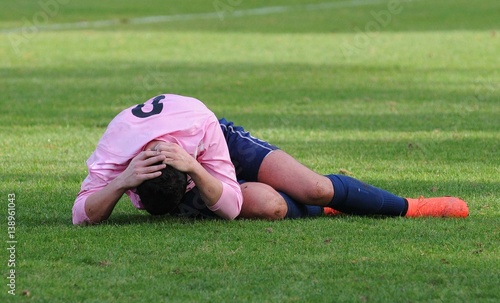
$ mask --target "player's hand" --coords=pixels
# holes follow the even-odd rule
[[[155,148],[156,150],[161,152],[161,154],[165,156],[165,160],[162,162],[171,166],[180,171],[188,173],[193,170],[198,163],[189,153],[180,146],[178,144],[166,142],[163,142],[156,145]]]
[[[160,170],[166,167],[165,163],[156,164],[154,163],[164,162],[166,156],[157,151],[148,150],[140,153],[135,157],[131,161],[126,169],[119,176],[121,186],[126,189],[130,189],[139,186],[142,182],[146,180],[155,178],[161,175]]]

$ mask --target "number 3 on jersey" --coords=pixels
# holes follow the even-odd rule
[[[140,118],[145,118],[161,113],[161,112],[163,108],[163,104],[159,102],[165,98],[165,96],[161,95],[156,97],[155,97],[153,101],[152,102],[153,107],[151,111],[149,112],[145,112],[141,109],[146,105],[144,103],[140,104],[139,104],[134,108],[132,110],[132,114],[137,117]]]

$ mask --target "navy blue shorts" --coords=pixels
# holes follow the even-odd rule
[[[237,178],[240,182],[251,181],[257,181],[258,172],[264,158],[271,152],[279,148],[266,142],[253,137],[240,126],[235,126],[233,123],[223,118],[219,120],[221,128],[227,143],[231,160],[235,167]],[[200,196],[198,189],[195,187],[184,196],[178,208],[170,214],[194,218],[221,218],[207,208]]]
[[[256,182],[259,169],[264,158],[271,152],[279,148],[264,141],[252,136],[240,126],[235,126],[234,123],[222,118],[219,122],[227,143],[232,163],[235,167],[237,178],[238,180],[242,180]]]

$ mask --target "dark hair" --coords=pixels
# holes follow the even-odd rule
[[[186,191],[187,181],[187,177],[186,173],[178,171],[178,170],[168,165],[160,171],[163,173],[158,177],[145,181],[137,187],[137,192],[146,211],[153,215],[163,215],[175,209],[180,203]]]

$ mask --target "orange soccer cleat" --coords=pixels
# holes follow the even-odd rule
[[[405,217],[449,217],[464,218],[468,216],[469,212],[466,202],[458,198],[454,197],[444,196],[446,197],[425,198],[421,196],[417,199],[405,198],[408,202],[408,209]]]
[[[329,207],[324,207],[323,210],[324,215],[329,216],[335,216],[340,215],[343,213],[341,212]]]

